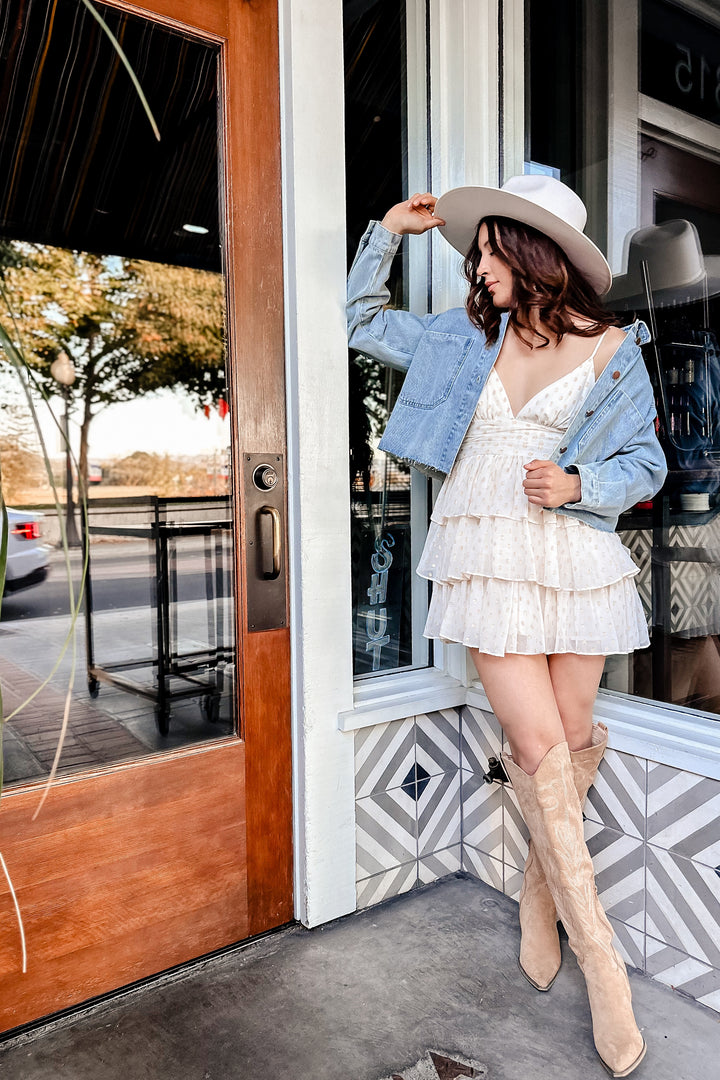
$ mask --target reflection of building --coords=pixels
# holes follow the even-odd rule
[[[501,182],[532,163],[573,185],[590,207],[589,233],[624,273],[628,239],[639,227],[681,218],[696,225],[705,254],[720,254],[720,112],[715,82],[720,63],[720,11],[706,0],[522,0],[288,1],[277,6],[208,0],[197,7],[198,26],[169,25],[166,0],[140,0],[132,10],[148,13],[122,40],[148,58],[157,46],[172,63],[147,63],[147,77],[198,73],[207,96],[173,112],[173,136],[158,145],[145,129],[131,176],[115,159],[127,121],[146,122],[132,97],[96,145],[105,202],[89,186],[58,202],[56,243],[144,258],[166,260],[219,272],[222,249],[227,292],[235,589],[239,660],[225,684],[239,715],[238,737],[224,737],[197,708],[186,719],[187,744],[176,754],[149,753],[141,763],[84,771],[62,788],[84,830],[107,837],[107,851],[123,850],[137,927],[115,950],[114,926],[104,925],[107,949],[72,1002],[47,989],[20,1019],[10,1009],[4,1027],[51,1012],[293,918],[312,927],[463,867],[517,897],[525,843],[508,794],[481,781],[488,753],[498,751],[498,728],[459,648],[429,648],[422,635],[428,586],[413,578],[436,482],[368,457],[365,486],[361,466],[400,382],[364,367],[348,407],[347,351],[342,318],[345,261],[368,222],[408,192]],[[687,989],[718,1010],[720,838],[720,746],[716,716],[672,691],[672,638],[699,629],[713,639],[717,623],[688,613],[704,589],[717,593],[716,563],[687,555],[715,551],[716,522],[679,507],[682,475],[667,499],[629,516],[622,526],[653,570],[642,582],[648,605],[656,604],[651,679],[646,658],[609,665],[596,713],[609,724],[611,748],[586,815],[602,893],[629,961],[665,982],[684,978]],[[393,281],[393,301],[421,313],[462,300],[457,257],[439,236],[404,244]],[[105,613],[107,640],[142,634],[139,603],[127,615],[135,577],[108,546],[102,554],[123,601]],[[99,38],[86,50],[93,91],[67,99],[97,101],[120,90],[120,79]],[[78,843],[73,853],[83,890],[98,902],[113,870]],[[0,120],[1,145],[14,148],[34,84],[16,78],[14,104]],[[11,786],[1,800],[19,850],[31,795]],[[193,637],[208,625],[201,569],[190,582]],[[701,329],[696,302],[672,313],[692,333]],[[209,235],[181,231],[202,208],[213,218]],[[136,252],[124,231],[140,220],[150,248]],[[27,184],[61,175],[49,167],[36,177],[27,157],[18,163]],[[151,904],[183,921],[179,930],[153,924]],[[79,730],[95,709],[78,679]],[[41,866],[57,837],[40,838],[31,861]],[[30,187],[33,229],[43,224],[43,202]],[[14,955],[12,920],[3,916],[4,955]],[[354,655],[381,659],[353,679]],[[377,557],[393,528],[393,562]],[[720,303],[710,298],[710,326],[718,331]],[[221,139],[219,211],[214,145]],[[42,28],[26,47],[43,56]],[[80,46],[69,32],[61,36],[65,53]],[[348,484],[348,445],[359,468]],[[176,221],[171,208],[177,191],[184,218]],[[218,113],[217,84],[227,96]]]

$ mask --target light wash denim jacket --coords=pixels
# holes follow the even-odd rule
[[[379,447],[431,474],[442,476],[450,471],[473,415],[482,390],[500,349],[507,325],[507,314],[503,314],[498,340],[489,346],[483,333],[472,324],[464,307],[418,317],[410,312],[386,308],[390,295],[385,283],[401,237],[372,221],[362,239],[348,279],[348,326],[351,347],[407,374]],[[650,499],[662,486],[668,469],[655,432],[655,398],[639,346],[650,339],[644,322],[636,322],[625,328],[626,337],[595,383],[551,457],[560,467],[581,477],[581,500],[551,509],[578,518],[603,531],[614,531],[619,514],[639,501]]]

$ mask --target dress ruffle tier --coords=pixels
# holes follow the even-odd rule
[[[647,626],[633,578],[639,570],[616,534],[603,532],[578,519],[530,504],[523,489],[524,467],[532,458],[548,458],[589,389],[594,371],[584,365],[545,389],[514,417],[497,374],[488,380],[458,458],[437,499],[418,572],[435,583],[424,635],[475,647],[490,654],[568,652],[593,655],[631,652],[648,644]],[[563,388],[558,402],[558,384]]]

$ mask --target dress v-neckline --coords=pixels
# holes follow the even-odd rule
[[[591,354],[582,362],[563,375],[551,381],[541,388],[526,401],[515,414],[513,411],[509,396],[502,380],[494,364],[492,370],[496,375],[502,389],[510,411],[512,418],[517,419],[527,406],[533,402],[541,393],[579,371],[588,363],[593,362],[602,343],[607,333],[607,329],[599,338]]]
[[[538,396],[551,387],[561,382],[570,376],[575,374],[589,363],[594,360],[594,356],[589,356],[586,359],[564,374],[553,380],[541,388],[526,401],[516,413],[513,412],[511,403],[507,391],[501,378],[495,367],[492,368],[492,372],[496,377],[499,383],[508,406],[511,415],[513,419],[517,419],[520,415]]]

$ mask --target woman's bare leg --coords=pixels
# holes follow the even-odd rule
[[[598,655],[582,655],[561,653],[548,656],[548,666],[555,700],[570,750],[577,751],[590,747],[592,742],[592,725],[593,709],[601,676],[604,668],[605,657]]]
[[[513,758],[525,772],[532,775],[549,749],[566,738],[560,712],[557,705],[547,657],[542,654],[532,655],[510,654],[500,657],[487,654],[471,649],[471,654],[491,706],[510,744]]]

